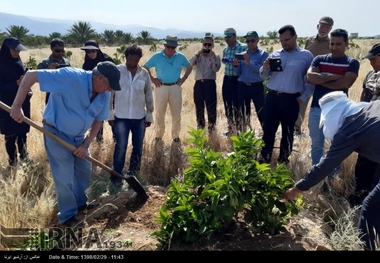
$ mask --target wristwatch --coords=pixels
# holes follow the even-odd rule
[[[84,140],[82,144],[87,148],[89,148],[90,145],[88,145],[90,144],[85,141]]]

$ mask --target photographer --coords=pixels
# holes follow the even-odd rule
[[[204,118],[205,104],[207,109],[208,121],[208,131],[211,133],[215,128],[217,113],[216,109],[217,105],[216,81],[216,72],[218,72],[221,66],[221,61],[220,56],[213,51],[214,43],[213,35],[210,33],[206,33],[203,42],[202,49],[195,54],[190,60],[191,65],[196,67],[194,91],[193,95],[196,111],[197,129],[205,129],[205,116]]]
[[[63,56],[64,52],[65,52],[64,47],[65,44],[63,40],[58,38],[54,38],[51,42],[50,44],[50,48],[52,52],[50,56],[44,59],[37,65],[37,69],[56,69],[61,67],[70,66],[70,63],[68,59],[67,59]],[[48,101],[50,93],[46,93],[45,102],[45,106],[48,102]]]
[[[241,54],[241,59],[235,59],[232,63],[235,68],[235,73],[239,74],[238,83],[238,130],[245,131],[247,125],[250,126],[251,106],[251,101],[253,101],[255,108],[261,127],[263,127],[264,113],[263,109],[265,100],[263,80],[259,73],[260,68],[269,55],[267,51],[258,48],[259,37],[256,31],[249,31],[244,37],[248,46],[247,50]]]

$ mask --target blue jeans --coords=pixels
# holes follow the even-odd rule
[[[323,133],[323,127],[319,128],[320,119],[321,115],[321,108],[316,107],[310,107],[309,118],[308,126],[309,130],[309,134],[311,139],[311,151],[312,165],[315,165],[319,163],[324,154],[324,147],[325,137]],[[340,169],[340,166],[339,166],[329,175],[330,177],[337,173]]]
[[[78,213],[78,207],[85,205],[88,199],[88,198],[84,191],[89,187],[92,171],[92,166],[91,162],[83,158],[76,157],[69,149],[44,134],[44,142],[51,169],[53,180],[54,182],[59,211],[57,216],[60,223],[62,224]],[[84,140],[74,142],[64,134],[51,127],[44,125],[44,129],[54,134],[58,137],[75,147],[79,146]]]
[[[132,134],[132,150],[128,172],[130,174],[136,175],[139,173],[142,154],[144,135],[145,137],[145,117],[139,120],[135,119],[122,119],[115,117],[114,127],[116,142],[114,151],[113,162],[114,170],[120,174],[121,174],[124,167],[126,157],[126,153],[130,131]]]

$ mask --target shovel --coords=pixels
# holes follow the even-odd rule
[[[148,197],[145,190],[135,176],[131,176],[125,177],[113,170],[109,167],[95,159],[90,156],[85,155],[87,156],[83,157],[93,164],[102,168],[106,171],[119,178],[126,180],[128,184],[131,188],[133,190],[137,193],[137,198],[145,201]],[[69,149],[69,150],[73,151],[77,148],[63,140],[52,133],[46,130],[41,126],[29,119],[24,116],[24,122],[29,125],[40,131],[45,135],[51,138],[62,145]],[[7,105],[0,101],[0,108],[10,113],[12,109]]]

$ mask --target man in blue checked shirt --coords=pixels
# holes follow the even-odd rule
[[[238,111],[239,115],[238,122],[238,130],[243,131],[250,125],[251,107],[251,101],[253,101],[255,108],[261,127],[263,127],[264,115],[264,103],[265,101],[263,79],[259,73],[260,68],[269,55],[267,51],[258,48],[259,37],[256,31],[249,31],[244,37],[248,46],[247,50],[243,52],[244,60],[239,60],[235,59],[232,64],[235,68],[235,73],[239,74],[238,83]]]
[[[224,48],[222,61],[225,65],[225,70],[222,87],[222,95],[224,104],[225,112],[227,119],[228,127],[228,131],[225,132],[225,135],[231,135],[234,128],[236,128],[237,120],[238,116],[237,105],[238,97],[237,93],[238,81],[238,74],[236,73],[232,64],[236,53],[242,53],[247,49],[247,45],[240,43],[236,38],[236,30],[233,28],[228,28],[224,31],[224,35],[227,46]]]
[[[100,63],[91,71],[69,67],[49,70],[45,69],[37,70],[29,70],[25,75],[20,85],[15,99],[11,108],[11,117],[16,121],[21,123],[24,118],[21,106],[30,88],[38,81],[41,92],[50,92],[49,101],[43,113],[43,123],[45,129],[76,148],[73,152],[45,134],[44,142],[54,182],[59,211],[57,216],[60,224],[65,227],[78,227],[82,222],[75,218],[78,210],[89,209],[93,204],[88,205],[85,190],[89,187],[92,171],[91,163],[83,157],[89,154],[89,145],[96,136],[103,122],[108,119],[108,115],[110,100],[110,90],[121,90],[119,82],[120,72],[114,63],[107,61]]]
[[[281,124],[282,137],[280,144],[280,152],[277,161],[280,163],[287,163],[292,152],[294,136],[294,127],[299,113],[300,105],[310,97],[314,91],[314,85],[306,82],[306,73],[310,66],[313,59],[312,53],[306,49],[300,48],[297,44],[297,37],[295,29],[292,25],[286,25],[278,30],[282,49],[274,51],[268,58],[260,69],[260,75],[264,78],[270,77],[267,83],[268,91],[264,108],[264,119],[263,136],[264,146],[261,152],[261,162],[270,163],[275,141],[275,136],[279,126]],[[273,58],[281,58],[281,67],[276,66],[271,69],[269,61]]]

